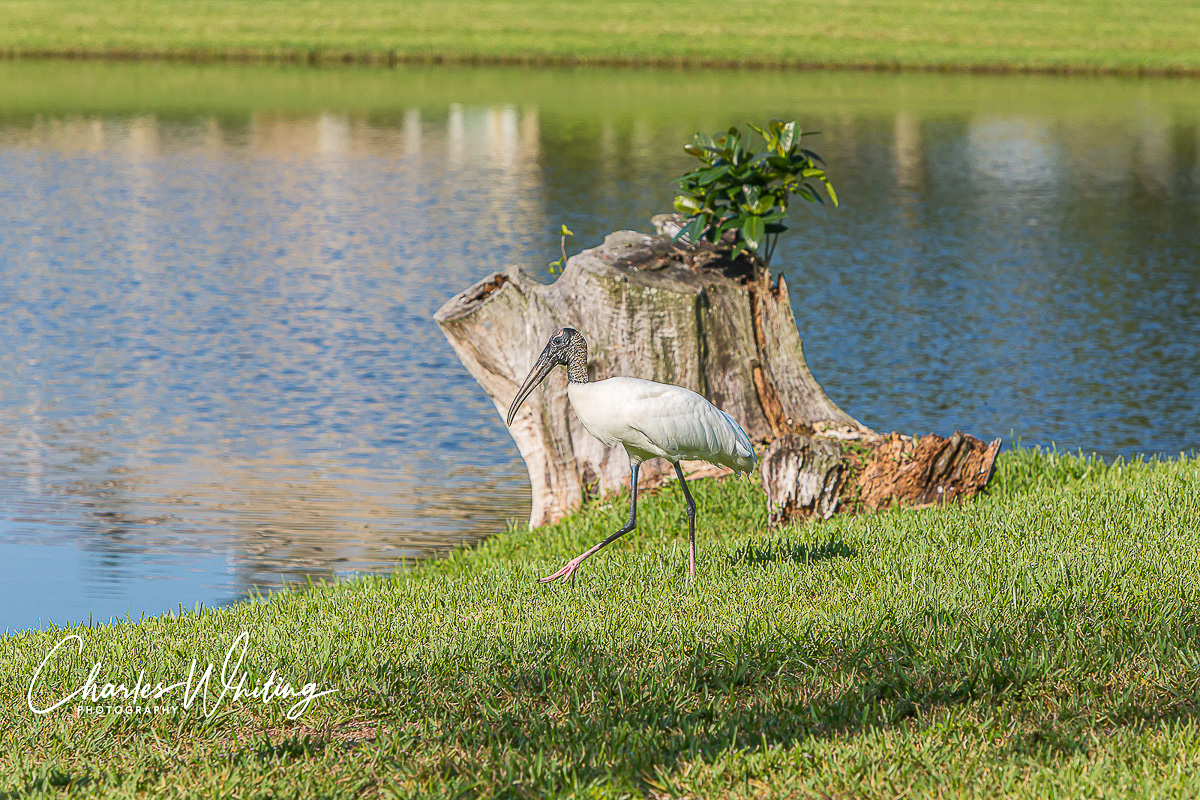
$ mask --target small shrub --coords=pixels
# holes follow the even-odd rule
[[[710,137],[700,133],[683,149],[701,162],[700,166],[678,179],[681,190],[674,203],[676,210],[686,215],[685,224],[676,237],[685,236],[692,242],[728,243],[733,259],[744,253],[760,258],[764,265],[769,264],[780,233],[787,229],[785,222],[790,196],[796,195],[810,202],[824,203],[816,183],[822,184],[831,202],[837,206],[837,196],[823,169],[824,162],[818,154],[801,146],[802,133],[796,121],[772,120],[765,129],[752,123],[747,124],[765,142],[766,150],[757,153],[747,145],[748,136],[733,126],[725,134]]]

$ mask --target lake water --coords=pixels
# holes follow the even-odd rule
[[[967,432],[1113,455],[1174,454],[1200,447],[1200,85],[1183,81],[816,73],[326,69],[0,62],[0,542],[0,630],[220,604],[289,581],[387,569],[496,532],[527,514],[528,481],[515,447],[490,403],[459,364],[430,317],[447,296],[512,262],[540,272],[557,256],[559,224],[573,228],[576,251],[618,228],[649,230],[648,217],[671,207],[672,179],[689,167],[680,147],[695,132],[774,116],[799,119],[810,130],[843,202],[841,208],[800,207],[774,265],[787,276],[810,367],[836,403],[877,430]]]

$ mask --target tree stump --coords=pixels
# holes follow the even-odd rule
[[[434,317],[463,364],[485,390],[502,416],[549,337],[561,327],[576,327],[589,342],[589,376],[595,380],[623,374],[679,385],[700,393],[739,422],[757,446],[773,445],[764,457],[764,482],[775,518],[781,520],[808,513],[824,516],[855,505],[847,493],[851,476],[870,476],[871,499],[888,493],[896,503],[927,496],[906,487],[930,488],[932,477],[910,465],[928,453],[919,446],[895,445],[877,463],[862,456],[888,441],[849,416],[830,399],[808,371],[783,276],[770,285],[766,270],[744,260],[732,261],[710,246],[671,241],[679,223],[677,215],[654,217],[657,236],[622,230],[608,235],[602,245],[571,257],[555,283],[542,284],[513,267],[492,275],[448,300]],[[606,447],[589,435],[569,409],[565,374],[557,369],[521,408],[510,430],[528,469],[532,488],[531,526],[549,523],[573,511],[587,498],[622,490],[628,479],[628,460],[622,446]],[[662,483],[673,470],[658,459],[642,466],[642,484]],[[987,480],[972,483],[963,478],[953,485],[955,498],[969,496]],[[806,500],[817,483],[821,486],[815,501]],[[969,472],[976,464],[963,462],[959,472]]]

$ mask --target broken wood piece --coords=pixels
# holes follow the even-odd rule
[[[841,511],[882,510],[894,505],[919,508],[971,498],[988,485],[1002,441],[998,438],[987,444],[960,431],[948,438],[931,434],[917,439],[899,434],[850,438],[832,437],[819,433],[813,436],[794,435],[783,437],[772,443],[762,458],[762,482],[767,495],[772,525],[800,519],[826,519]]]

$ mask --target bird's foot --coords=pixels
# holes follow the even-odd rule
[[[548,576],[539,579],[539,583],[549,583],[557,581],[562,582],[566,582],[569,578],[573,587],[575,578],[575,572],[583,561],[583,557],[578,557],[568,562],[565,566],[556,572]]]

